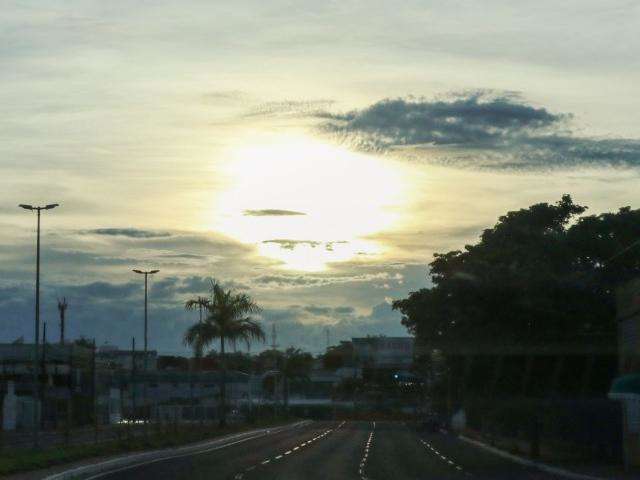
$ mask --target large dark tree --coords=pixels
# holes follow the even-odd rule
[[[455,371],[456,378],[465,381],[459,388],[485,392],[491,384],[514,393],[526,393],[528,378],[536,379],[534,394],[573,394],[586,388],[591,393],[604,393],[615,366],[616,330],[614,295],[616,287],[640,274],[640,246],[634,247],[640,236],[640,211],[622,207],[619,212],[583,217],[586,207],[575,204],[567,194],[557,204],[542,203],[501,216],[494,227],[484,231],[476,244],[467,246],[462,250],[436,255],[430,266],[433,286],[410,294],[408,298],[394,302],[394,307],[403,313],[403,323],[427,351],[435,349],[444,354],[447,363],[443,371]],[[587,364],[594,373],[585,380],[580,370]],[[561,376],[574,370],[573,378]]]

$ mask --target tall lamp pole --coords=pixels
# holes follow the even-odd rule
[[[144,368],[146,372],[147,366],[147,360],[148,338],[148,276],[159,272],[159,270],[141,271],[143,270],[133,269],[133,272],[144,275],[145,284],[144,295]]]
[[[33,379],[33,397],[34,401],[33,416],[33,437],[34,447],[38,447],[38,427],[39,421],[38,416],[38,406],[37,402],[39,398],[39,390],[38,386],[39,382],[38,367],[40,328],[40,323],[39,319],[40,315],[40,219],[42,210],[50,210],[60,205],[56,203],[43,206],[34,206],[26,204],[20,204],[19,207],[28,210],[37,212],[37,233],[36,256],[36,284],[35,307],[35,327],[34,350]]]

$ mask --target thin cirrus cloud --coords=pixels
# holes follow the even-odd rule
[[[98,228],[100,229],[87,230],[81,233],[107,236],[122,237],[146,239],[153,238],[160,238],[169,237],[173,234],[169,232],[147,230],[132,228]]]
[[[334,245],[339,244],[344,244],[349,242],[342,240],[325,242],[310,240],[279,239],[271,239],[262,241],[263,244],[275,244],[286,250],[294,250],[297,246],[304,245],[313,248],[323,245],[326,251],[333,251]]]
[[[307,213],[297,211],[281,209],[261,209],[253,210],[245,210],[243,213],[244,216],[303,216]]]
[[[436,162],[460,166],[499,168],[539,168],[593,165],[640,166],[640,139],[612,138],[601,139],[576,135],[570,128],[571,114],[553,113],[545,108],[529,105],[517,94],[479,91],[435,100],[409,97],[382,100],[364,108],[340,114],[322,112],[315,116],[322,120],[320,127],[323,132],[328,133],[357,149],[382,152],[399,149],[432,151],[429,158]]]

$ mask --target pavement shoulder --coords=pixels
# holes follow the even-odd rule
[[[619,472],[603,475],[599,472],[596,474],[575,471],[522,457],[505,451],[464,435],[457,435],[460,440],[489,452],[508,460],[512,461],[521,465],[531,467],[550,474],[574,480],[617,480],[637,478],[631,475],[627,476]]]

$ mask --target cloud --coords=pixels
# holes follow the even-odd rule
[[[321,307],[313,305],[309,305],[309,306],[304,307],[304,310],[315,315],[319,315],[326,316],[330,315],[333,311],[333,309],[329,307]]]
[[[349,306],[332,307],[324,306],[308,305],[302,308],[304,311],[312,314],[318,316],[330,316],[341,317],[355,314],[355,310],[353,307]]]
[[[493,96],[483,92],[478,92],[448,100],[430,101],[423,99],[385,99],[361,110],[352,111],[345,114],[325,115],[330,121],[324,128],[338,132],[372,135],[382,146],[423,144],[468,146],[494,146],[519,133],[537,131],[557,124],[566,117],[553,114],[543,108],[536,108],[519,102],[517,97],[511,95]]]
[[[298,275],[292,274],[271,274],[258,276],[252,279],[252,283],[258,286],[266,287],[270,288],[275,287],[302,287],[325,286],[338,284],[353,283],[371,282],[391,280],[396,280],[401,278],[401,274],[382,271],[376,271],[369,273],[337,275],[315,274]]]
[[[358,149],[380,151],[403,149],[407,153],[439,163],[460,166],[497,168],[531,168],[593,164],[635,166],[640,165],[640,141],[636,139],[601,139],[577,136],[569,128],[572,114],[553,113],[546,109],[529,105],[518,94],[478,91],[435,100],[409,97],[383,100],[362,109],[340,114],[323,112],[315,116],[323,120],[320,128]]]
[[[118,284],[100,281],[81,285],[68,285],[61,289],[66,295],[83,299],[102,300],[122,300],[130,297],[142,291],[142,284],[139,282],[130,282]]]
[[[371,289],[367,282],[398,282],[398,271],[391,271],[351,276],[319,276],[314,279],[300,279],[302,283],[314,283],[318,289],[329,289],[323,297],[314,290],[298,292],[299,305],[275,306],[266,301],[261,321],[266,330],[273,322],[277,323],[278,341],[281,346],[294,345],[317,353],[325,347],[327,326],[333,342],[368,333],[372,334],[405,335],[399,315],[389,309],[388,302],[376,304],[369,313],[364,310],[372,295],[367,294],[364,303],[356,309],[335,293],[345,291],[344,285],[329,283],[351,281],[355,288]],[[57,321],[56,298],[65,296],[70,306],[68,314],[68,338],[76,338],[80,335],[96,339],[99,345],[107,341],[125,348],[130,344],[132,335],[138,340],[142,338],[143,314],[143,282],[136,280],[118,283],[104,281],[75,284],[60,282],[54,285],[46,283],[42,291],[42,318],[51,324],[50,341],[57,338]],[[150,284],[149,311],[153,327],[150,331],[150,347],[165,353],[187,353],[180,340],[185,329],[197,319],[197,313],[184,311],[184,300],[188,297],[208,294],[209,277],[196,275],[185,277],[170,275],[152,279]],[[3,341],[10,341],[20,336],[28,340],[33,336],[32,323],[24,320],[32,317],[34,295],[32,282],[0,284],[0,303],[2,307],[4,327],[2,337]],[[250,287],[238,281],[223,281],[225,288],[245,289]],[[254,295],[260,303],[270,295],[267,291]],[[396,298],[404,294],[404,290],[384,293]],[[253,351],[265,348],[254,344]],[[385,298],[378,294],[377,303]]]
[[[172,276],[155,282],[152,286],[154,294],[166,300],[174,299],[176,295],[188,295],[192,296],[199,295],[205,296],[209,294],[212,277],[204,276],[196,276],[180,277]],[[224,280],[219,283],[225,288],[235,290],[249,290],[249,286],[241,282],[233,280]]]
[[[244,117],[273,117],[294,116],[292,117],[314,115],[322,112],[322,109],[326,109],[332,105],[334,101],[327,99],[320,99],[316,100],[287,100],[266,102],[259,105],[244,115]]]
[[[283,249],[289,250],[293,250],[297,246],[302,245],[306,245],[312,248],[315,248],[323,242],[308,240],[303,240],[281,239],[262,240],[262,244],[277,244]]]
[[[274,209],[262,209],[258,210],[245,210],[243,213],[244,216],[297,216],[306,215],[306,213],[295,211],[290,210]]]
[[[304,286],[317,285],[321,283],[323,279],[302,275],[286,275],[274,274],[272,275],[262,275],[254,278],[253,283],[266,286]]]
[[[146,230],[131,228],[99,228],[101,229],[86,230],[81,233],[108,236],[120,236],[124,237],[145,239],[170,237],[172,235],[170,232]]]
[[[294,250],[297,246],[304,245],[315,248],[323,244],[326,251],[333,251],[334,245],[338,244],[342,244],[349,243],[346,241],[334,241],[324,242],[309,240],[280,239],[271,239],[262,241],[262,243],[267,244],[275,244],[279,245],[283,249],[290,250]]]
[[[280,309],[266,309],[263,313],[263,325],[276,324],[279,347],[294,346],[318,353],[322,352],[326,344],[326,334],[328,330],[332,345],[337,343],[341,340],[370,335],[407,336],[406,330],[401,324],[401,317],[398,312],[393,311],[387,301],[374,306],[369,314],[357,315],[352,307],[347,306],[339,307],[318,306],[314,305],[298,306],[292,306]],[[327,324],[327,317],[333,317],[333,322]]]
[[[158,257],[167,258],[182,259],[197,260],[201,260],[206,258],[206,256],[202,255],[183,253],[180,253],[176,254],[162,254]]]

